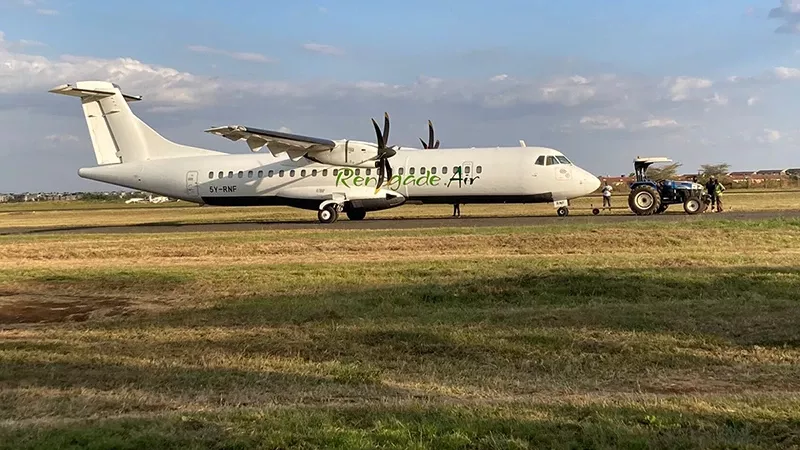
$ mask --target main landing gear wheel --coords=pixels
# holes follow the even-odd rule
[[[364,219],[366,215],[366,211],[361,209],[356,209],[358,210],[350,210],[346,212],[346,214],[349,220],[360,220]]]
[[[564,217],[568,215],[569,213],[569,208],[567,207],[562,207],[564,206],[557,208],[557,215],[560,217]]]
[[[318,211],[318,218],[321,223],[329,224],[335,222],[338,218],[338,210],[335,205],[331,204],[326,206],[322,209]]]

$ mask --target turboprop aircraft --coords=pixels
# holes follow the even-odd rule
[[[226,206],[283,205],[317,211],[320,223],[334,223],[343,210],[351,220],[362,220],[367,212],[392,208],[408,203],[458,204],[483,203],[553,203],[560,217],[568,215],[568,200],[589,194],[601,186],[598,178],[575,165],[559,151],[542,147],[439,148],[433,141],[427,150],[389,145],[389,117],[386,113],[383,131],[373,119],[377,143],[346,139],[332,140],[235,125],[210,128],[204,131],[236,141],[244,138],[253,153],[231,154],[178,144],[167,140],[133,114],[127,102],[139,101],[142,97],[124,94],[118,85],[104,81],[81,81],[52,88],[49,92],[80,98],[98,165],[79,169],[80,177],[205,205]],[[271,154],[258,152],[266,146]]]

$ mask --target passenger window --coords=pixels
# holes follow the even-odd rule
[[[289,176],[292,177],[296,176],[295,175],[295,170],[290,170]]]
[[[208,177],[209,179],[213,179],[214,178],[214,174],[212,170],[210,173],[209,171]]]
[[[283,177],[284,175],[284,170],[280,170],[279,173],[279,177]]]
[[[264,174],[263,170],[259,170],[258,173],[258,178],[263,178],[263,174]]]
[[[456,174],[460,173],[460,167],[458,166],[454,166],[453,169],[453,173]]]
[[[360,169],[356,168],[355,171],[355,175],[360,175]]]
[[[420,174],[423,175],[425,174],[426,169],[425,167],[421,167],[420,170]]]
[[[414,175],[415,173],[415,169],[416,168],[413,167],[409,168],[409,173],[410,175]]]
[[[476,173],[478,174],[482,173],[482,168],[481,166],[477,166],[476,169]]]
[[[403,174],[404,176],[404,167],[403,169],[402,167],[398,169],[398,175],[402,176]]]
[[[221,180],[224,176],[224,174],[221,170],[218,174],[218,176]]]
[[[270,177],[270,178],[274,176],[274,172],[273,170],[269,170],[268,173],[268,177]]]
[[[446,170],[448,169],[447,166],[443,166],[442,169],[441,173],[443,174],[447,174],[448,171]]]
[[[232,171],[229,171],[228,174],[228,178],[233,178],[233,174],[234,175]]]
[[[327,176],[328,172],[328,169],[323,169],[322,174],[323,177]]]
[[[253,178],[253,171],[251,170],[252,171],[248,171],[248,178]]]
[[[548,156],[546,162],[547,160],[547,165],[554,165],[559,164],[554,156]]]
[[[312,177],[316,177],[317,175],[317,169],[313,169],[312,172]]]
[[[338,169],[333,169],[332,175],[335,176],[339,175],[338,174]]]
[[[371,174],[371,169],[366,169],[365,174],[367,175],[365,176],[370,176]]]
[[[545,166],[545,159],[544,155],[540,155],[537,159],[535,163],[537,165]]]
[[[304,169],[302,170],[301,171],[301,177],[305,177],[306,175],[306,170]]]
[[[436,174],[437,173],[437,169],[436,167],[432,167],[430,170],[431,175],[432,174]]]
[[[238,178],[243,178],[243,171],[239,171],[238,174]]]
[[[465,174],[469,174],[470,172],[471,166],[465,166],[464,168],[464,172]]]

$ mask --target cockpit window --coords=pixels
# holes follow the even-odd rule
[[[544,155],[540,155],[537,159],[535,163],[537,165],[545,166],[545,157]]]
[[[561,164],[571,164],[571,163],[566,157],[562,155],[557,155],[556,158]]]
[[[559,164],[554,156],[547,156],[547,161],[546,159],[547,165],[554,165]]]

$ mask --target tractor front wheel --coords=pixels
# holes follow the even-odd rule
[[[704,211],[704,204],[703,200],[699,197],[692,196],[686,199],[683,205],[685,213],[692,215],[700,213]]]
[[[629,207],[636,215],[653,215],[661,206],[661,198],[659,192],[653,187],[649,185],[640,185],[633,189],[629,195]]]

